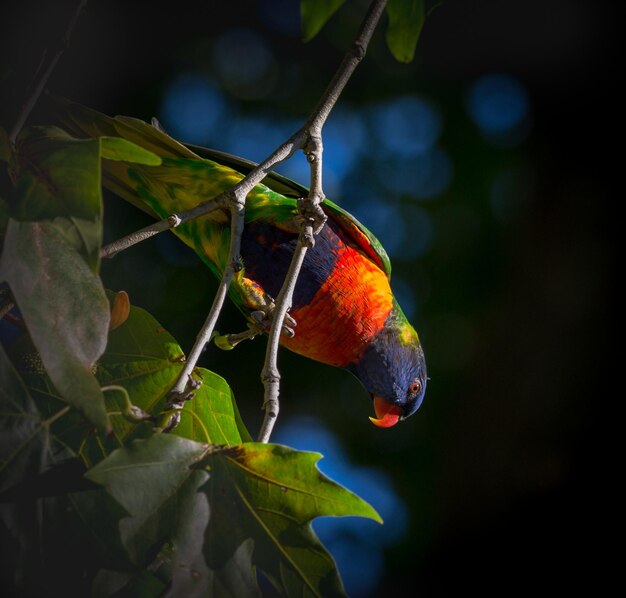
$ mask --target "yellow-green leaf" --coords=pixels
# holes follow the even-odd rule
[[[82,140],[76,139],[56,127],[30,127],[21,131],[17,139],[11,166],[16,188],[16,204],[13,217],[21,221],[52,221],[69,243],[78,250],[93,270],[98,268],[102,234],[102,208],[100,154],[99,142],[95,139]]]
[[[101,149],[101,156],[104,158],[117,161],[123,161],[152,166],[157,166],[162,163],[162,159],[156,154],[138,145],[120,137],[108,137],[104,136],[100,137]]]
[[[318,516],[361,516],[381,521],[375,510],[361,499],[322,474],[316,467],[320,454],[297,451],[280,445],[249,443],[232,447],[223,447],[199,443],[166,434],[157,434],[146,440],[137,440],[111,454],[86,474],[87,479],[103,486],[129,514],[119,524],[122,541],[134,563],[159,567],[159,571],[171,579],[177,595],[235,595],[258,596],[254,571],[260,568],[283,596],[314,596],[327,598],[346,595],[334,562],[309,525]]]

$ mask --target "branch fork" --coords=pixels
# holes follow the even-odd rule
[[[261,378],[264,388],[263,408],[265,416],[258,438],[259,442],[268,442],[279,412],[279,395],[280,375],[277,363],[278,348],[281,334],[292,332],[288,312],[291,307],[294,290],[307,250],[315,245],[315,237],[322,229],[327,219],[321,207],[325,197],[322,188],[322,130],[327,118],[355,69],[363,58],[370,40],[386,4],[386,0],[372,0],[355,40],[345,55],[333,78],[303,127],[295,133],[230,190],[187,211],[169,217],[103,248],[102,255],[108,257],[138,242],[216,209],[228,209],[231,220],[231,236],[228,260],[210,310],[176,382],[168,395],[168,405],[173,411],[170,430],[176,425],[184,402],[193,396],[195,382],[192,373],[207,342],[211,339],[229,287],[234,275],[243,268],[240,252],[241,239],[244,226],[245,203],[248,193],[279,164],[288,159],[298,150],[303,150],[310,166],[310,193],[297,201],[301,228],[291,263],[280,291],[271,310],[263,316],[271,318],[268,334],[267,348]],[[237,341],[255,336],[252,329],[240,335],[231,335]]]

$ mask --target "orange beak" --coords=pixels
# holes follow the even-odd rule
[[[402,412],[399,407],[388,402],[379,397],[375,396],[373,400],[376,417],[377,418],[369,417],[373,424],[379,427],[386,428],[394,426],[400,419]]]

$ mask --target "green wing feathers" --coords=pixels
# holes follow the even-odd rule
[[[139,119],[122,116],[111,117],[61,97],[50,94],[56,116],[69,131],[81,137],[122,137],[162,157],[162,165],[154,166],[106,160],[103,169],[103,185],[135,206],[155,217],[164,218],[171,214],[189,209],[220,194],[237,183],[257,165],[253,162],[215,150],[180,143],[161,130]],[[270,173],[248,196],[246,206],[246,221],[263,218],[282,228],[297,230],[293,218],[297,213],[296,198],[306,196],[308,189],[276,173]],[[216,262],[220,270],[225,258],[224,247],[228,247],[229,233],[219,229],[227,228],[228,216],[224,211],[216,211],[176,229],[176,234],[201,255],[213,270]],[[381,244],[371,232],[350,214],[329,200],[325,200],[322,206],[326,214],[340,226],[353,243],[390,276],[391,270],[389,259]]]

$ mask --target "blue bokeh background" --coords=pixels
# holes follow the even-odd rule
[[[416,416],[391,430],[377,430],[366,420],[372,409],[364,392],[350,374],[281,352],[282,406],[274,441],[324,454],[319,469],[369,501],[385,519],[385,526],[353,518],[316,520],[314,528],[334,556],[351,597],[455,595],[467,590],[508,595],[514,590],[581,588],[582,581],[595,578],[586,553],[598,545],[606,483],[602,470],[610,434],[597,434],[604,425],[604,348],[608,346],[609,244],[605,220],[608,187],[605,132],[615,129],[614,79],[609,66],[616,20],[607,2],[544,0],[444,2],[428,15],[414,62],[403,66],[392,59],[379,32],[324,128],[324,189],[327,196],[353,213],[381,240],[393,262],[393,291],[420,334],[428,359],[430,380],[426,400]],[[172,136],[260,161],[301,125],[332,75],[359,24],[365,3],[349,1],[311,43],[300,42],[298,3],[290,0],[203,2],[195,0],[178,5],[91,1],[50,84],[54,90],[107,113],[158,119]],[[197,257],[172,236],[162,235],[102,265],[108,286],[129,291],[132,302],[152,312],[185,348],[190,347],[211,301],[215,283]],[[209,348],[202,362],[231,382],[242,416],[254,435],[261,421],[263,339],[225,353]],[[105,235],[109,241],[148,223],[141,214],[107,194]],[[45,30],[28,38],[43,40],[64,12],[32,0],[14,8],[14,32],[43,18]],[[15,32],[2,40],[19,47],[25,73],[33,72],[39,57],[37,43],[25,48]],[[306,186],[309,174],[304,156],[298,155],[277,170]],[[239,332],[243,319],[230,305],[219,322],[220,331]],[[20,84],[13,84],[5,97],[7,106],[18,106]],[[33,117],[49,123],[43,106]]]

